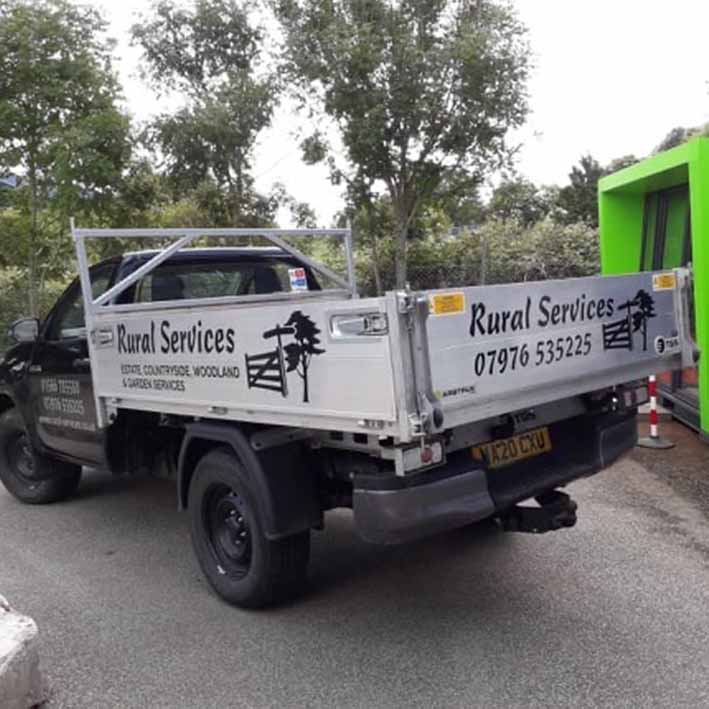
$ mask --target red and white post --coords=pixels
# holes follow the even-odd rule
[[[675,443],[663,438],[659,434],[659,424],[657,408],[657,383],[655,375],[650,375],[648,379],[648,390],[650,405],[649,417],[650,433],[649,437],[641,437],[638,441],[638,446],[642,447],[658,449],[668,449],[674,447]]]

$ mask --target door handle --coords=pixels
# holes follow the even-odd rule
[[[90,368],[90,358],[85,357],[83,358],[77,358],[73,360],[72,365],[75,370],[82,371],[88,371]]]

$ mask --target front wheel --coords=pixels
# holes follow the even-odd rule
[[[8,491],[19,500],[28,504],[47,504],[67,498],[75,492],[81,480],[81,467],[49,459],[39,454],[33,449],[20,413],[15,409],[11,409],[0,415],[0,478]]]
[[[284,600],[300,591],[305,582],[310,546],[310,532],[306,531],[278,540],[270,540],[265,536],[256,493],[242,464],[230,450],[220,448],[207,453],[197,465],[190,484],[188,506],[190,515],[192,543],[199,563],[210,584],[223,599],[232,604],[248,608],[264,607]]]

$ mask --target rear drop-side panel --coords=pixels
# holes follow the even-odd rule
[[[332,330],[332,318],[364,311],[378,311],[382,304],[376,299],[353,301],[311,301],[291,304],[215,305],[191,308],[103,314],[96,318],[95,380],[99,396],[122,407],[306,427],[363,431],[362,420],[376,421],[384,431],[395,427],[397,420],[387,335],[367,337],[338,337]]]
[[[624,382],[661,370],[679,366],[679,324],[676,317],[676,274],[642,273],[615,277],[597,277],[496,286],[475,287],[428,292],[430,311],[427,327],[433,389],[443,409],[447,427]]]

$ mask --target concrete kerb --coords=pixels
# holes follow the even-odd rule
[[[39,705],[48,698],[48,691],[39,668],[39,639],[37,626],[32,618],[14,612],[6,599],[0,595],[0,708],[5,709],[25,709]]]

